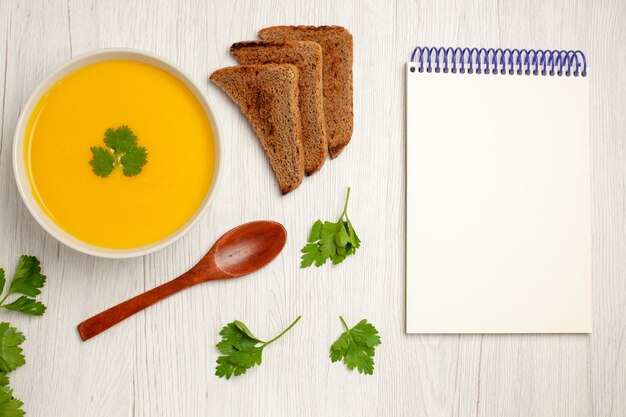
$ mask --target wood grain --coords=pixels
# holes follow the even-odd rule
[[[26,334],[25,351],[29,362],[12,376],[15,395],[24,400],[28,416],[152,417],[157,416],[334,416],[358,414],[364,416],[626,416],[626,77],[626,3],[621,0],[487,0],[351,1],[215,1],[1,0],[0,13],[0,266],[11,271],[22,253],[39,256],[49,280],[41,299],[50,307],[43,318],[26,318],[0,311],[0,320],[9,320]],[[417,43],[424,45],[503,46],[584,50],[590,62],[594,333],[590,335],[444,336],[408,336],[404,334],[404,131],[403,66]],[[219,116],[225,138],[225,172],[212,209],[187,236],[168,248],[144,258],[123,261],[103,260],[76,253],[53,240],[32,219],[19,198],[12,175],[10,148],[18,115],[29,94],[46,75],[69,58],[96,48],[123,46],[148,50],[170,59],[205,86]],[[259,28],[281,24],[340,24],[350,29],[354,37],[355,129],[353,139],[344,152],[290,194],[282,198],[257,139],[234,104],[206,80],[210,71],[235,63],[227,48],[236,41],[254,39]],[[180,293],[124,322],[88,344],[82,343],[74,327],[85,318],[182,273],[199,260],[218,236],[240,223],[265,218],[282,222],[290,234],[286,247],[275,263],[246,279],[200,285]],[[338,266],[301,271],[298,267],[299,250],[314,219],[338,216],[347,186],[352,186],[350,217],[364,242],[359,254]],[[236,318],[244,321],[261,337],[270,337],[300,314],[304,317],[293,330],[264,353],[263,365],[241,378],[224,381],[213,376],[219,328]],[[365,317],[377,325],[383,339],[372,378],[350,373],[327,359],[328,346],[341,333],[340,313],[351,323]]]
[[[90,339],[133,315],[178,292],[198,284],[216,280],[232,279],[253,273],[264,267],[277,257],[285,245],[287,236],[285,229],[281,224],[271,221],[254,221],[235,227],[220,237],[201,260],[180,276],[112,307],[80,323],[77,327],[80,336],[83,341]]]

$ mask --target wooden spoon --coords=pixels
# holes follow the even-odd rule
[[[124,302],[88,319],[77,326],[81,339],[86,341],[145,308],[181,290],[196,284],[208,281],[224,279],[237,278],[251,273],[270,263],[282,250],[286,242],[287,233],[283,226],[277,222],[267,221],[256,221],[241,225],[231,230],[222,236],[196,265],[184,274],[173,280]]]

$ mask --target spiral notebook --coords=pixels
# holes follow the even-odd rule
[[[406,329],[408,333],[586,333],[591,331],[591,248],[590,225],[589,92],[586,57],[579,51],[437,48],[417,47],[406,69],[407,169]]]

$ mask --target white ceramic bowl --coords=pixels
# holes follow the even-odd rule
[[[218,186],[222,167],[221,142],[221,130],[215,112],[203,90],[189,76],[172,64],[160,57],[148,52],[121,48],[97,50],[77,57],[58,68],[41,83],[28,99],[17,123],[13,146],[13,165],[15,177],[20,194],[29,211],[38,223],[51,235],[64,244],[78,251],[91,255],[109,258],[127,258],[145,255],[156,251],[174,242],[190,230],[207,210]],[[24,151],[25,130],[32,112],[39,100],[56,82],[80,68],[98,62],[119,59],[137,61],[149,64],[166,71],[181,81],[195,96],[203,108],[212,129],[215,151],[215,168],[213,182],[198,210],[180,229],[164,239],[151,244],[135,248],[125,249],[110,249],[88,244],[74,237],[63,230],[47,216],[34,198],[25,164]]]

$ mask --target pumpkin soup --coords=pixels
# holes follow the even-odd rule
[[[47,215],[65,231],[84,242],[101,247],[119,249],[140,247],[164,239],[182,227],[196,212],[202,203],[213,181],[215,157],[211,126],[200,103],[181,81],[165,71],[144,63],[122,60],[111,60],[97,63],[81,68],[55,84],[39,101],[30,117],[26,130],[25,161],[34,196]],[[133,138],[132,148],[127,142],[115,147],[122,139],[110,136],[117,133],[127,128]],[[143,158],[138,162],[137,153]]]

